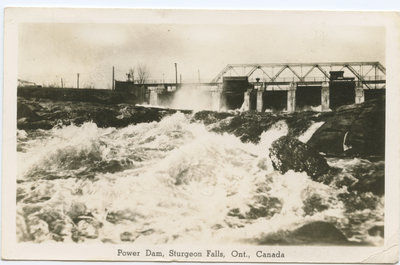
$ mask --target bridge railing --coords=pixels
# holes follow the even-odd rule
[[[280,83],[279,82],[283,83],[290,82],[298,82],[300,81],[299,78],[295,77],[281,77],[274,79],[274,82]],[[308,82],[321,82],[330,81],[325,77],[307,77],[301,81]],[[259,82],[270,82],[272,81],[268,78],[260,78]],[[249,82],[253,83],[257,82],[256,78],[251,78],[250,77]]]
[[[327,77],[323,76],[318,76],[320,77],[307,77],[303,80],[301,81],[308,82],[325,82],[330,80]],[[273,81],[278,83],[281,82],[283,83],[288,82],[300,82],[299,78],[295,77],[279,77]],[[385,80],[385,76],[379,75],[375,76],[366,76],[362,78],[367,81],[383,81]],[[272,81],[268,78],[261,78],[260,77],[259,82],[270,82]],[[249,82],[254,83],[258,82],[256,78],[251,78],[250,77]],[[351,76],[348,77],[345,77],[345,79],[349,78],[353,77]]]
[[[153,78],[146,80],[146,84],[175,84],[176,79],[164,79]],[[308,82],[326,82],[330,80],[326,77],[322,76],[307,76],[301,81]],[[300,82],[299,78],[294,76],[290,77],[278,77],[273,81],[279,83],[294,82]],[[380,81],[385,80],[385,76],[379,75],[375,76],[374,74],[369,76],[365,76],[363,80],[370,81]],[[193,79],[182,79],[182,84],[189,83],[189,84],[202,83],[208,83],[209,80],[203,80]],[[259,82],[271,82],[270,78],[264,77],[259,79]],[[248,79],[250,83],[256,83],[257,81],[256,77],[252,77]],[[353,77],[351,76],[347,76],[344,78]],[[178,80],[178,84],[180,84],[180,80]],[[219,82],[222,83],[222,78]]]

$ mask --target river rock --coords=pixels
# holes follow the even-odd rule
[[[202,111],[195,112],[191,120],[195,122],[198,121],[200,121],[206,125],[214,124],[220,122],[220,121],[230,117],[232,117],[235,115],[232,113],[224,112],[220,112],[204,110]]]
[[[121,241],[125,241],[126,243],[126,241],[131,242],[135,240],[135,239],[134,235],[130,232],[126,232],[126,231],[120,234],[120,239]]]
[[[29,130],[41,129],[46,130],[52,129],[54,126],[50,121],[42,120],[30,122],[26,120],[26,121],[21,122],[21,120],[18,120],[17,125],[18,129]]]
[[[304,225],[298,228],[293,231],[281,231],[268,235],[260,241],[261,244],[270,244],[293,245],[313,245],[317,244],[328,245],[345,245],[349,244],[349,242],[344,234],[332,224],[326,222],[320,221],[316,221]]]
[[[279,199],[275,197],[271,197],[263,195],[257,195],[255,198],[255,203],[250,205],[249,206],[249,210],[246,214],[246,219],[256,219],[261,217],[266,218],[270,218],[276,214],[281,212],[283,204],[283,202],[279,200]]]
[[[36,121],[40,119],[40,117],[36,112],[32,110],[32,107],[31,107],[26,104],[19,102],[17,102],[17,119],[25,118],[30,121]]]
[[[51,129],[55,126],[69,125],[74,124],[79,126],[86,122],[93,122],[99,127],[114,127],[119,128],[127,126],[131,124],[144,123],[159,121],[166,116],[171,115],[179,111],[186,114],[192,113],[191,111],[137,106],[129,104],[102,104],[94,102],[83,102],[57,101],[46,99],[38,99],[34,100],[26,98],[18,97],[18,111],[17,128],[25,130],[44,129],[46,130]]]
[[[373,155],[383,156],[385,149],[385,96],[377,99],[367,101],[361,104],[355,104],[339,108],[331,116],[327,116],[325,122],[312,136],[308,143],[318,151],[330,155],[364,157]]]
[[[36,243],[41,242],[47,240],[49,237],[49,230],[48,223],[45,221],[36,216],[29,216],[27,219],[27,226],[31,237]]]
[[[385,191],[385,181],[384,170],[381,174],[374,172],[374,174],[367,175],[367,174],[360,176],[362,177],[356,176],[358,180],[355,184],[348,187],[349,192],[350,191],[367,192],[371,192],[375,195],[380,196],[384,195]]]
[[[368,234],[371,236],[379,236],[383,238],[384,236],[384,226],[380,225],[376,225],[374,226],[368,230]]]
[[[329,223],[320,221],[315,221],[317,222],[312,222],[301,227],[292,232],[291,235],[295,238],[300,241],[306,242],[321,243],[344,243],[348,242],[346,236],[338,229],[333,225]]]
[[[324,175],[329,172],[330,168],[325,159],[316,151],[308,145],[303,143],[296,139],[289,136],[283,136],[273,142],[269,150],[270,154],[269,155],[272,161],[273,167],[282,174],[283,174],[290,170],[297,172],[305,172],[315,181],[324,182]]]
[[[93,219],[89,218],[87,219],[85,219],[78,222],[77,227],[80,236],[85,237],[90,239],[94,239],[98,237],[99,235],[99,228],[103,225],[97,221]]]
[[[87,208],[85,204],[81,202],[75,202],[73,203],[72,203],[68,211],[67,210],[67,214],[73,221],[77,222],[80,216],[85,216],[87,213]]]
[[[106,220],[111,223],[115,224],[120,223],[125,221],[129,221],[133,222],[136,221],[137,217],[137,213],[136,213],[129,209],[124,209],[126,210],[122,210],[113,212],[109,212],[107,215]]]

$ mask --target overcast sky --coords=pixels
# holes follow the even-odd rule
[[[160,25],[137,24],[21,24],[19,32],[18,77],[41,84],[58,83],[62,77],[69,86],[76,86],[76,73],[80,73],[81,87],[90,85],[99,88],[111,88],[112,66],[116,67],[116,80],[125,80],[128,69],[140,63],[147,65],[152,79],[162,79],[164,73],[165,79],[174,79],[174,63],[178,63],[178,72],[182,75],[183,81],[197,81],[199,69],[202,82],[207,82],[216,76],[225,65],[233,63],[261,63],[355,61],[379,61],[385,64],[385,32],[383,28],[375,27],[327,27],[319,24],[312,28],[302,26],[250,25]]]

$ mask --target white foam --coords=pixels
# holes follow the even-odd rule
[[[98,240],[103,239],[120,242],[120,234],[124,232],[132,233],[136,238],[135,242],[153,243],[216,242],[241,242],[262,237],[264,234],[297,226],[307,220],[341,220],[344,207],[337,199],[337,189],[311,180],[306,174],[290,171],[283,175],[273,170],[268,157],[268,149],[273,141],[288,133],[288,125],[283,121],[276,122],[268,131],[263,133],[259,144],[242,143],[239,138],[228,134],[218,134],[209,132],[203,124],[193,123],[182,113],[177,113],[157,122],[138,124],[119,129],[110,128],[102,129],[90,122],[78,127],[74,125],[52,130],[46,139],[33,141],[27,148],[27,154],[18,153],[20,164],[19,176],[26,182],[18,184],[20,188],[37,197],[47,193],[52,199],[35,205],[66,212],[73,203],[80,202],[85,204],[91,214],[103,223]],[[77,178],[31,181],[25,177],[33,168],[52,169],[52,173],[71,170],[62,166],[62,161],[77,160],[83,154],[88,154],[78,167],[82,168],[111,160],[130,160],[133,166],[113,173],[95,172],[94,180]],[[258,196],[269,198],[277,198],[282,204],[282,210],[273,216],[250,219],[241,219],[227,215],[231,210],[238,209],[244,216],[251,206],[256,204]],[[328,204],[330,209],[305,218],[303,208],[305,200],[313,194],[319,194],[323,203]],[[107,215],[121,211],[135,220],[122,219],[116,224],[106,220]],[[37,186],[37,195],[30,189],[33,185]],[[20,209],[25,204],[17,204]]]

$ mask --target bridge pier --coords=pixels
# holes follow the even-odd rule
[[[150,90],[149,103],[149,105],[157,106],[159,102],[158,97],[159,92],[155,90]]]
[[[248,89],[245,93],[244,91],[244,101],[242,106],[242,110],[245,111],[249,111],[250,109],[250,92]]]
[[[287,92],[287,112],[291,113],[295,111],[296,107],[296,84],[291,82],[289,90]]]
[[[356,84],[355,91],[355,103],[358,104],[363,103],[365,101],[364,90],[362,84]]]
[[[330,110],[329,91],[329,84],[328,82],[324,82],[322,83],[321,94],[321,111],[328,111]]]
[[[258,91],[257,92],[256,108],[258,112],[263,112],[263,92],[265,91],[260,90]]]

